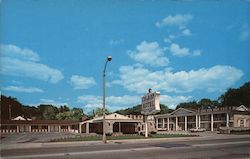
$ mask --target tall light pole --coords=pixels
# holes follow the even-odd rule
[[[105,127],[106,128],[105,113],[106,108],[105,107],[105,103],[106,93],[105,88],[106,90],[105,86],[106,88],[106,82],[105,84],[106,80],[105,79],[106,75],[105,70],[106,72],[106,67],[108,62],[112,60],[112,57],[110,56],[108,56],[104,66],[103,73],[103,137],[102,139],[104,143],[107,143],[106,138],[106,131]]]

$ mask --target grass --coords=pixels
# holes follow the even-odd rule
[[[75,136],[75,137],[59,139],[53,140],[50,142],[61,142],[78,141],[95,141],[102,140],[102,136],[101,135],[98,135],[94,136],[85,136],[87,137]],[[193,137],[197,135],[176,134],[151,134],[153,135],[149,135],[148,139],[161,138],[168,138],[185,137]],[[146,139],[145,136],[137,135],[122,135],[118,136],[107,136],[107,140],[120,140],[137,139]]]

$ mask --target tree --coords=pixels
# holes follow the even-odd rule
[[[142,108],[141,104],[139,105],[137,105],[131,108],[129,108],[121,110],[116,111],[116,113],[118,113],[124,115],[141,115],[141,106]],[[166,105],[162,104],[160,104],[161,111],[157,114],[163,114],[168,113],[172,111],[172,109],[169,109]]]
[[[56,114],[59,112],[57,107],[50,105],[46,105],[42,104],[38,106],[38,110],[39,114],[38,118],[42,120],[52,120],[56,119]]]
[[[103,115],[103,109],[99,107],[97,107],[94,112],[94,115],[101,116]],[[107,109],[105,109],[105,114],[110,114],[111,112]]]
[[[244,84],[244,85],[237,89],[233,89],[231,88],[226,91],[228,92],[226,92],[217,99],[221,102],[222,107],[223,106],[238,106],[243,105],[247,107],[250,107],[250,82],[248,82]]]
[[[68,108],[65,104],[64,106],[60,106],[59,109],[59,111],[60,113],[70,111],[69,106]]]
[[[24,114],[24,112],[22,108],[22,104],[15,98],[10,96],[9,97],[2,95],[1,96],[0,108],[1,112],[1,120],[9,120],[9,117],[14,118],[20,115],[21,116],[25,115]]]
[[[173,109],[167,108],[169,107],[163,104],[160,104],[160,109],[161,109],[159,113],[160,114],[164,114],[169,113],[173,111]]]
[[[56,119],[61,120],[71,120],[80,121],[83,116],[83,110],[79,108],[73,108],[72,110],[65,112],[58,113],[56,116]]]
[[[184,108],[197,110],[199,107],[198,103],[195,101],[191,101],[193,102],[187,102],[181,103],[176,106],[176,110],[177,109],[181,107]]]

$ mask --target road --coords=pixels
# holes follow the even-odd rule
[[[117,159],[128,159],[132,158],[145,159],[160,159],[164,158],[177,159],[193,159],[197,158],[228,159],[236,159],[234,158],[245,159],[250,158],[250,139],[245,137],[241,138],[212,139],[200,139],[178,140],[157,140],[133,142],[114,142],[106,144],[99,143],[97,144],[77,144],[73,146],[61,145],[55,146],[46,146],[34,148],[3,149],[2,148],[1,155],[2,157],[8,159],[23,159],[34,158],[55,159],[59,158],[66,159],[96,159],[101,158],[108,159],[112,158]]]

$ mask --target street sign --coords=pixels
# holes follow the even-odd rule
[[[148,115],[158,113],[160,110],[160,92],[154,92],[152,93],[150,92],[148,93],[142,97],[142,105],[141,114]]]

